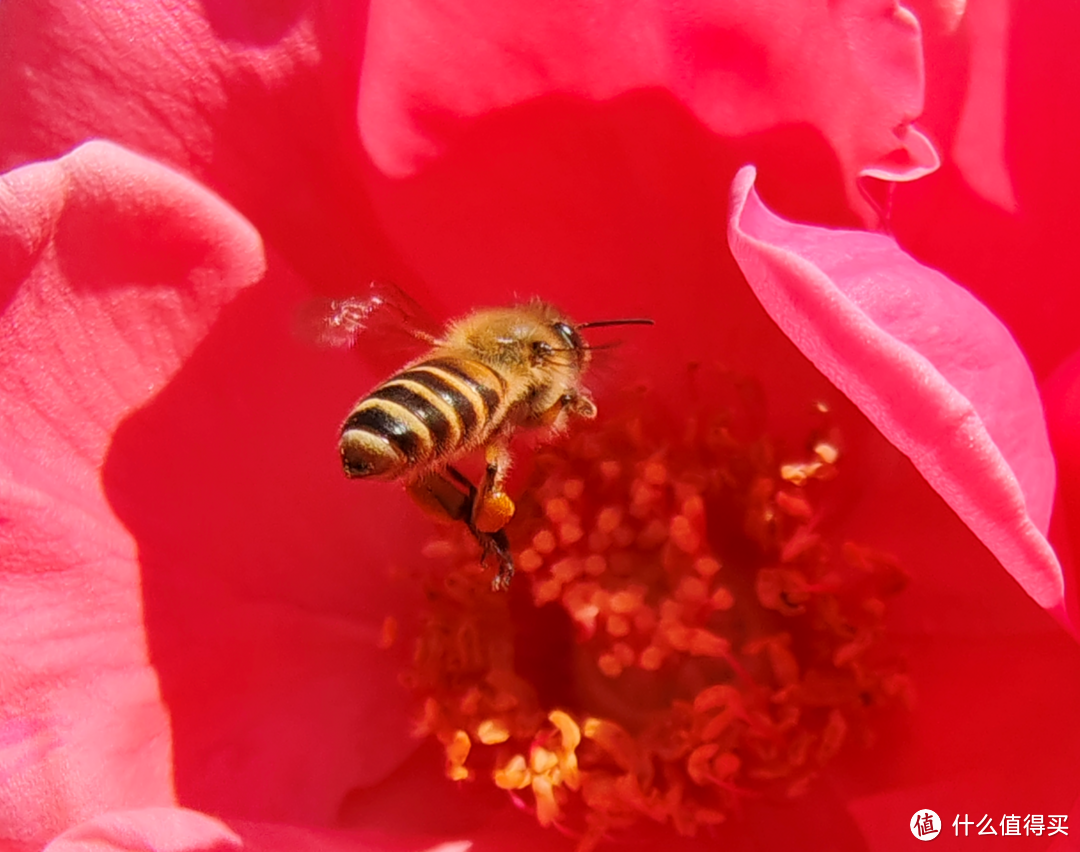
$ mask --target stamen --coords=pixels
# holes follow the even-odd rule
[[[741,798],[801,796],[839,753],[867,740],[878,708],[911,703],[911,684],[883,643],[888,599],[903,588],[907,577],[889,556],[865,545],[833,540],[823,498],[842,471],[839,434],[818,428],[807,456],[783,460],[765,436],[741,439],[740,412],[694,409],[674,423],[669,412],[638,399],[624,411],[536,454],[537,477],[523,492],[508,533],[520,571],[511,594],[495,593],[464,530],[425,547],[422,553],[436,564],[413,666],[404,679],[423,699],[418,734],[437,737],[444,747],[448,778],[492,783],[535,810],[537,821],[575,834],[583,852],[643,820],[659,823],[688,836],[737,816]],[[398,628],[387,620],[380,643],[391,645]],[[830,412],[819,406],[815,423]]]

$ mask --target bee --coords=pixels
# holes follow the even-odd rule
[[[649,319],[626,319],[576,323],[550,304],[535,300],[507,307],[478,309],[452,322],[438,335],[412,330],[430,349],[407,364],[358,401],[340,428],[339,447],[344,474],[352,479],[401,480],[414,500],[433,514],[464,523],[481,546],[484,560],[494,555],[499,569],[492,585],[495,590],[507,590],[515,569],[505,529],[516,509],[504,486],[511,464],[510,442],[517,433],[528,430],[558,433],[574,418],[592,419],[598,411],[583,381],[593,353],[579,332],[590,327],[653,323]],[[329,327],[355,341],[375,311],[392,305],[393,313],[409,324],[417,312],[406,306],[405,297],[376,296],[335,302]],[[461,458],[482,449],[485,465],[479,484],[474,484],[452,465]]]

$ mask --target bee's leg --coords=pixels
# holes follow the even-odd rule
[[[596,408],[591,398],[584,393],[576,392],[567,393],[562,396],[551,406],[535,418],[536,425],[543,427],[555,426],[559,418],[564,412],[590,420],[596,416]]]
[[[505,480],[509,471],[511,459],[507,446],[500,442],[494,442],[485,448],[486,468],[472,509],[472,521],[476,528],[484,532],[493,533],[503,529],[513,516],[516,508],[512,500],[504,490]]]
[[[505,590],[514,572],[513,562],[507,535],[501,530],[483,531],[475,525],[473,518],[478,500],[478,489],[463,475],[452,466],[445,469],[450,478],[434,472],[406,486],[410,496],[424,509],[437,517],[464,522],[481,547],[484,561],[493,553],[498,562],[498,573],[492,584],[494,590]]]
[[[473,501],[470,525],[478,537],[485,536],[491,541],[493,551],[499,559],[499,573],[492,585],[496,589],[507,589],[515,570],[504,528],[513,516],[516,509],[513,501],[504,490],[505,480],[510,468],[511,457],[505,441],[496,440],[485,448],[486,469]]]
[[[461,487],[456,485],[441,474],[432,473],[406,485],[406,490],[416,503],[427,512],[439,518],[469,523],[476,491],[475,486],[454,470]]]

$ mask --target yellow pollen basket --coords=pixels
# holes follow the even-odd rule
[[[765,437],[742,430],[737,412],[700,409],[688,413],[683,431],[673,436],[670,422],[649,422],[649,413],[662,409],[638,397],[618,415],[590,422],[560,444],[536,453],[532,483],[518,501],[518,514],[508,530],[520,571],[509,594],[492,592],[471,538],[457,530],[424,549],[434,567],[412,669],[406,675],[425,707],[417,732],[442,742],[449,779],[494,784],[534,812],[538,821],[577,836],[579,852],[585,852],[643,821],[665,825],[681,835],[693,835],[731,819],[746,796],[786,798],[801,795],[843,748],[869,747],[876,717],[911,702],[909,679],[884,640],[885,602],[903,588],[907,577],[891,558],[870,548],[822,534],[821,497],[842,482],[843,455],[838,435],[807,441],[805,456],[784,457]]]

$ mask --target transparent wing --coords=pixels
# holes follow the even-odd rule
[[[358,294],[339,299],[314,299],[304,305],[298,314],[298,325],[301,336],[321,347],[358,349],[364,354],[373,354],[378,350],[384,356],[418,350],[422,347],[435,345],[440,340],[440,328],[421,306],[397,286],[387,282],[373,281]]]

